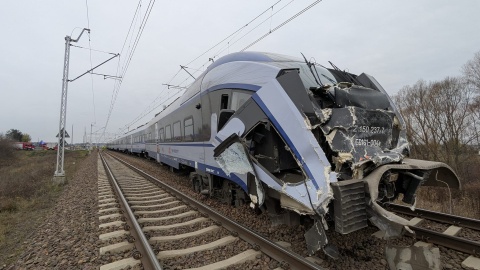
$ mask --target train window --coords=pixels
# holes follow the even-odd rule
[[[229,95],[227,94],[222,94],[221,99],[220,110],[225,109],[229,108],[228,107]]]
[[[173,124],[173,140],[176,141],[181,141],[182,137],[181,139],[181,125],[180,121],[178,121]]]
[[[194,130],[193,119],[194,118],[190,117],[184,120],[184,140],[187,141],[193,141],[194,139]]]
[[[168,124],[165,128],[165,141],[171,141],[171,126],[169,125]]]
[[[249,99],[251,95],[247,93],[237,92],[233,92],[232,95],[232,97],[230,109],[235,111],[240,107]]]
[[[164,128],[160,128],[159,131],[159,141],[162,142],[164,141]]]

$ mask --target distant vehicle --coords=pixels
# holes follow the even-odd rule
[[[30,142],[15,142],[14,144],[14,148],[20,150],[34,150],[35,148],[35,146]]]
[[[44,143],[42,147],[43,147],[44,150],[57,150],[58,146],[57,147],[57,143]]]

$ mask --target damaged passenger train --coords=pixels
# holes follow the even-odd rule
[[[415,195],[418,187],[424,185],[460,188],[460,183],[455,173],[444,163],[410,159],[404,120],[386,92],[374,77],[364,73],[357,75],[342,71],[334,65],[330,69],[303,59],[270,53],[250,52],[239,52],[222,57],[210,65],[180,97],[146,124],[108,143],[109,149],[144,155],[177,169],[189,170],[193,188],[197,191],[233,205],[249,204],[257,210],[266,211],[273,217],[287,215],[311,221],[312,227],[304,234],[308,248],[312,252],[322,249],[330,256],[336,257],[336,250],[328,241],[325,231],[333,221],[335,230],[343,235],[367,227],[367,220],[386,232],[385,237],[397,236],[409,228],[406,220],[384,209],[381,202],[396,200],[401,193],[404,202],[415,206]]]

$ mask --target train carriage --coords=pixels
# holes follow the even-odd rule
[[[248,203],[255,209],[268,212],[274,218],[309,217],[314,224],[305,235],[307,246],[311,252],[322,249],[332,257],[336,256],[335,248],[329,245],[325,233],[327,218],[334,222],[336,232],[347,234],[366,227],[368,219],[386,233],[386,238],[402,234],[408,221],[382,208],[380,203],[396,199],[401,193],[404,202],[414,205],[417,188],[421,185],[434,185],[460,189],[460,184],[454,172],[444,163],[408,159],[409,149],[402,117],[384,89],[373,77],[364,73],[357,75],[342,71],[333,65],[331,69],[292,57],[268,53],[242,52],[224,56],[209,66],[181,96],[146,124],[109,144],[108,148],[144,155],[177,169],[190,170],[193,189],[235,205]]]

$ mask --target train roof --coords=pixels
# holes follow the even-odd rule
[[[220,65],[227,63],[239,61],[260,62],[304,62],[302,59],[290,56],[280,54],[263,52],[235,52],[237,53],[232,53],[222,57],[213,63],[207,68],[207,72]]]
[[[287,63],[306,63],[303,59],[299,58],[275,53],[261,52],[235,52],[221,57],[213,63],[199,76],[195,80],[182,95],[164,109],[158,113],[149,121],[133,130],[131,130],[122,136],[127,136],[142,131],[165,116],[171,113],[194,96],[207,89],[202,83],[204,77],[215,68],[228,63],[238,62],[267,63],[277,68],[291,66]]]

